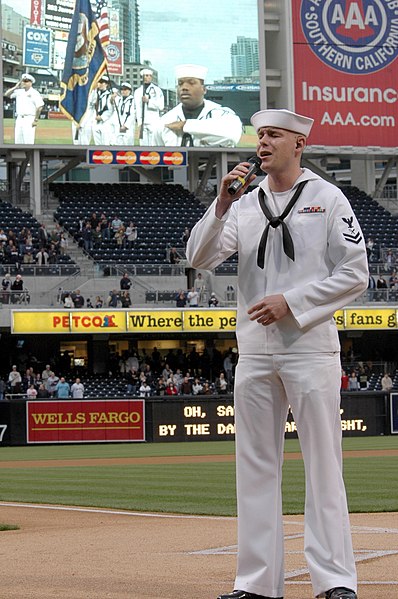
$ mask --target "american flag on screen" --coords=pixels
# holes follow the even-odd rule
[[[104,48],[110,43],[110,37],[109,16],[107,4],[107,0],[97,0],[97,9],[96,16],[97,22],[99,29],[99,38],[101,43]]]

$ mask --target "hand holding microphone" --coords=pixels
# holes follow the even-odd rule
[[[230,195],[234,195],[240,191],[247,183],[251,179],[252,175],[257,175],[262,174],[261,168],[261,159],[254,155],[247,160],[251,165],[248,171],[245,175],[239,177],[229,185],[227,190]]]

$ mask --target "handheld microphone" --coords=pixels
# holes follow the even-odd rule
[[[247,160],[251,165],[247,174],[243,176],[239,176],[236,180],[231,183],[227,189],[228,193],[231,195],[233,195],[240,191],[250,178],[254,174],[258,175],[262,173],[260,168],[261,164],[261,159],[254,155]]]

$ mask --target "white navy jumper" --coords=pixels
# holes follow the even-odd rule
[[[238,250],[239,256],[237,327],[239,355],[235,384],[235,404],[238,516],[238,561],[235,588],[270,597],[282,597],[284,588],[283,538],[281,495],[281,476],[284,434],[289,404],[296,422],[306,470],[305,553],[315,593],[320,595],[330,588],[341,586],[356,590],[357,585],[342,469],[340,403],[340,348],[337,329],[333,317],[334,312],[353,302],[368,286],[368,271],[365,245],[360,227],[347,199],[337,187],[305,168],[282,205],[278,205],[278,194],[271,194],[266,177],[260,184],[271,213],[280,216],[300,181],[307,181],[298,200],[284,220],[289,230],[294,246],[294,261],[284,253],[282,226],[269,228],[263,269],[257,265],[258,246],[268,221],[259,205],[258,188],[241,197],[220,220],[215,215],[216,200],[193,229],[187,247],[187,257],[193,268],[212,269]],[[266,327],[250,319],[247,310],[266,296],[282,293],[290,309],[287,316]]]

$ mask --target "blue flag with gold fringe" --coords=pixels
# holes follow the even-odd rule
[[[61,84],[60,110],[78,126],[87,110],[88,98],[92,90],[96,88],[98,81],[106,69],[107,63],[99,35],[99,28],[91,7],[90,0],[76,0],[75,8],[68,40],[64,69]]]

